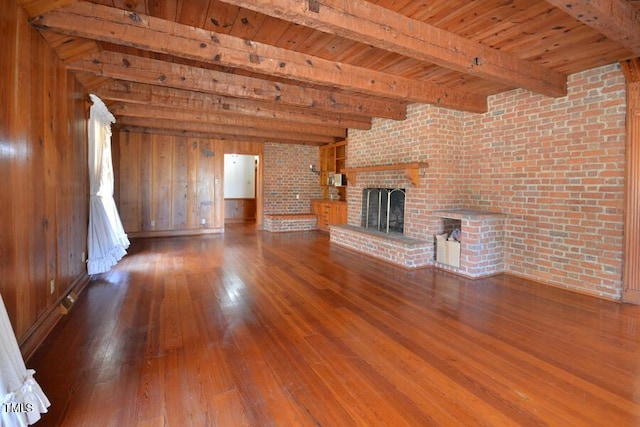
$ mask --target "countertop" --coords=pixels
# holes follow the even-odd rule
[[[495,212],[481,210],[467,209],[449,209],[445,210],[434,211],[434,215],[443,218],[475,220],[492,219],[500,219],[506,217],[506,214]]]

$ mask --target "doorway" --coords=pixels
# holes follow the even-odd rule
[[[258,207],[257,199],[258,191],[258,179],[259,159],[259,155],[241,154],[224,154],[224,212],[225,224],[234,223],[256,223]]]

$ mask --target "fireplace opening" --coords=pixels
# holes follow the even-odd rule
[[[404,218],[405,196],[405,190],[398,188],[394,189],[384,188],[367,188],[363,190],[362,205],[362,227],[387,233],[395,233],[404,234]]]

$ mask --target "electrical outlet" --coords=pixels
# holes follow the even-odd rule
[[[86,262],[86,255],[84,251],[81,254],[81,259],[83,263]]]
[[[150,225],[152,226],[150,227],[155,227],[156,223],[156,222],[155,220],[151,220]]]
[[[206,225],[206,220],[207,219],[203,218],[201,220],[201,225]]]
[[[300,197],[299,194],[296,193],[295,196],[296,200],[299,200]]]
[[[50,282],[50,294],[54,294],[55,290],[55,279],[51,279]]]
[[[60,306],[59,306],[61,314],[67,314],[72,307],[74,305],[78,298],[78,296],[74,291],[70,291],[61,302]]]

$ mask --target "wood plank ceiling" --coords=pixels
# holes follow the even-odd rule
[[[640,0],[482,0],[95,0],[88,2],[69,0],[19,0],[32,21],[86,88],[106,101],[122,129],[146,132],[202,136],[226,140],[267,141],[321,145],[346,138],[348,129],[369,129],[373,117],[404,119],[408,103],[428,103],[471,112],[486,112],[488,96],[519,87],[551,97],[564,96],[568,74],[640,56]]]

